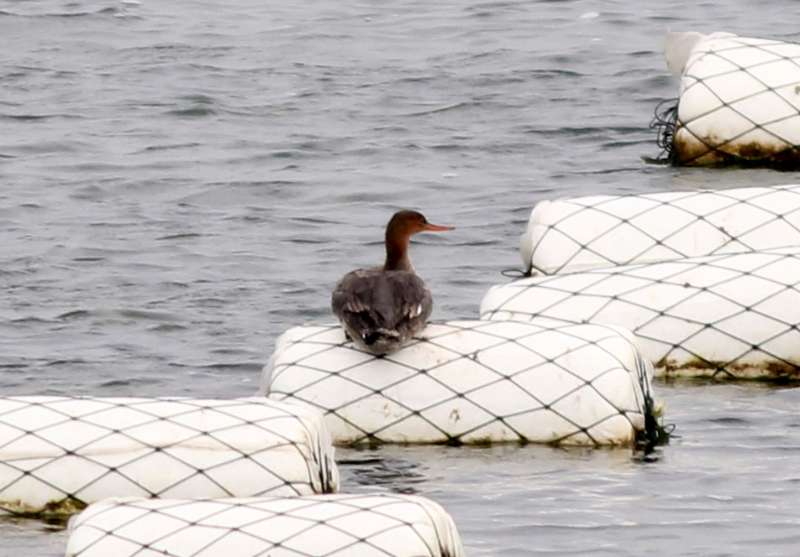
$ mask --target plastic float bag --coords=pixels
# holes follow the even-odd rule
[[[299,495],[336,492],[339,479],[329,435],[319,414],[308,407],[256,398],[223,400],[119,398],[5,397],[0,398],[0,512],[33,516],[65,515],[78,510],[87,503],[114,496],[169,497],[221,497],[267,495]]]
[[[394,353],[380,358],[359,350],[345,338],[340,326],[309,326],[292,328],[279,338],[273,357],[264,370],[264,389],[272,399],[307,402],[324,412],[326,423],[336,443],[394,442],[403,443],[479,443],[512,441],[592,445],[630,444],[645,427],[645,417],[651,411],[650,380],[652,369],[640,356],[627,332],[612,327],[585,325],[552,328],[530,323],[474,321],[456,321],[428,324],[423,336]]]
[[[554,323],[600,323],[626,327],[636,335],[643,355],[655,362],[657,374],[669,376],[726,376],[738,378],[800,378],[800,246],[759,252],[708,256],[655,263],[597,269],[565,275],[532,277],[492,287],[481,302],[481,318],[493,320],[531,320]]]
[[[170,556],[175,557],[423,557],[463,557],[464,553],[458,532],[452,519],[439,505],[423,497],[393,494],[364,494],[242,499],[201,500],[110,500],[94,504],[72,520],[66,557],[105,557],[129,555],[140,557]]]
[[[701,34],[691,33],[668,33],[665,51],[668,66],[674,74],[681,77],[680,90],[675,121],[665,123],[665,137],[672,142],[666,145],[670,161],[676,164],[697,166],[734,164],[759,165],[792,168],[800,168],[800,44],[767,39],[739,37],[728,33]]]
[[[539,202],[532,211],[526,230],[520,241],[520,253],[526,270],[547,274],[571,272],[592,268],[676,259],[680,258],[768,249],[800,244],[800,185],[742,188],[714,191],[672,192],[619,196],[602,195]]]

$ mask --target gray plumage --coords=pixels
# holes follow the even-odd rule
[[[380,355],[395,351],[424,329],[432,310],[432,296],[424,281],[412,271],[398,270],[386,270],[379,268],[355,270],[345,275],[334,289],[332,297],[332,309],[355,344],[364,350]]]

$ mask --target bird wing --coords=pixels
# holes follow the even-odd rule
[[[405,320],[426,320],[431,313],[432,305],[431,293],[420,278],[412,272],[402,271],[362,270],[352,271],[344,276],[333,291],[332,298],[332,309],[339,319],[346,322],[358,321],[362,327],[392,330]]]

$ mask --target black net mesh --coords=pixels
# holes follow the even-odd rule
[[[554,274],[599,267],[668,260],[707,255],[754,251],[800,244],[800,185],[745,188],[715,191],[668,192],[627,196],[596,196],[557,200],[535,209],[525,235],[523,256],[532,271],[544,274]]]
[[[57,397],[0,397],[0,510],[17,515],[70,513],[85,504],[111,496],[176,497],[196,496],[215,497],[325,493],[337,490],[338,476],[329,437],[318,415],[308,409],[270,402],[262,398],[222,400],[77,398]]]
[[[436,504],[420,497],[391,494],[305,496],[286,498],[199,500],[138,500],[102,502],[91,506],[73,522],[67,557],[145,557],[166,555],[176,557],[216,557],[232,555],[239,557],[371,557],[460,557],[464,555],[458,533],[450,517]]]
[[[672,135],[673,142],[669,155],[671,162],[686,165],[763,165],[784,168],[800,168],[800,100],[796,92],[800,84],[800,44],[770,40],[731,36],[703,41],[693,51],[683,72],[680,97],[674,129],[661,128],[660,139]]]
[[[338,326],[298,327],[287,332],[279,341],[274,356],[265,370],[265,384],[273,398],[306,402],[322,410],[336,443],[388,442],[437,442],[454,444],[499,441],[538,442],[605,445],[631,443],[637,431],[644,430],[650,394],[649,364],[643,361],[627,336],[614,327],[590,326],[545,326],[510,322],[464,321],[430,324],[423,335],[402,350],[381,359],[361,351],[348,342]]]
[[[669,375],[775,378],[800,378],[797,363],[800,359],[800,250],[795,247],[752,253],[718,255],[656,263],[599,269],[565,275],[533,277],[492,288],[482,302],[481,315],[486,319],[549,320],[554,323],[585,322],[615,324],[631,330],[638,338],[643,355],[656,363],[657,371]]]

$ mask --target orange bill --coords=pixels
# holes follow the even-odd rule
[[[453,230],[456,228],[452,226],[439,225],[428,223],[426,223],[423,230],[427,231],[436,232],[440,232]]]

